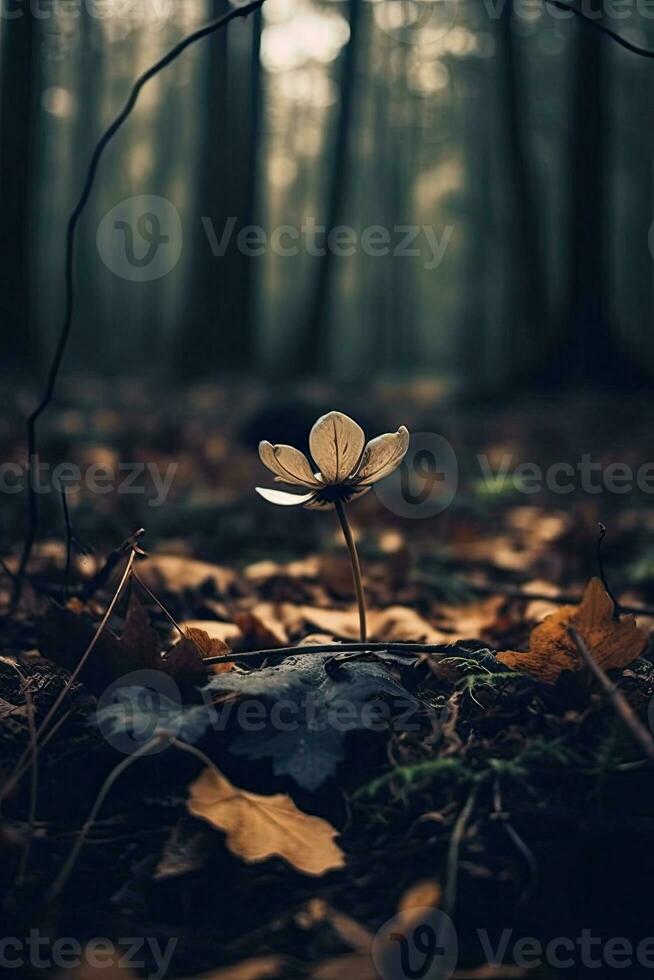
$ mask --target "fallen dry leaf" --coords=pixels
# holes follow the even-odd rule
[[[260,602],[246,612],[240,612],[235,615],[235,620],[244,637],[244,645],[246,649],[265,649],[288,645],[289,641],[289,635],[285,622],[285,610],[289,603]]]
[[[345,856],[334,840],[338,833],[326,820],[301,812],[287,794],[264,796],[235,787],[216,769],[206,768],[190,787],[190,795],[187,805],[190,812],[225,832],[227,846],[236,855],[249,863],[259,862],[273,856],[280,856],[302,873],[318,876],[345,865]]]
[[[439,610],[439,619],[443,618],[443,626],[450,632],[449,641],[480,638],[489,631],[498,627],[501,616],[501,612],[506,603],[506,597],[499,595],[494,595],[480,600],[455,606],[441,606]]]
[[[146,610],[133,598],[121,638],[106,627],[95,644],[93,655],[86,663],[80,674],[80,679],[95,694],[99,695],[116,679],[140,670],[154,670],[163,669],[164,665],[160,655],[160,644],[156,632],[150,627]],[[53,603],[37,625],[37,646],[42,655],[68,670],[74,670],[95,636],[99,626],[92,618],[87,608],[75,598],[62,607]]]
[[[424,880],[415,883],[406,890],[401,897],[398,903],[398,913],[406,913],[413,909],[420,908],[431,907],[436,908],[440,906],[442,895],[442,890],[439,884],[433,880]]]
[[[431,643],[448,643],[452,642],[452,636],[441,631],[433,626],[413,609],[405,606],[395,605],[380,611],[373,611],[370,617],[370,631],[373,638],[380,641],[409,641]]]
[[[236,643],[240,642],[242,638],[242,633],[239,627],[235,623],[213,620],[187,620],[180,623],[181,628],[187,632],[195,629],[200,630],[207,634],[211,639],[215,639],[221,641],[230,649],[234,649]]]
[[[266,978],[280,977],[284,975],[285,960],[282,956],[270,955],[249,959],[241,962],[195,978],[193,980],[266,980]]]
[[[296,914],[295,919],[300,928],[308,930],[321,923],[328,923],[334,930],[342,942],[354,950],[369,954],[373,939],[373,934],[365,927],[350,916],[333,907],[323,899],[315,897],[309,900],[304,908]]]
[[[321,963],[314,968],[310,974],[311,980],[349,980],[354,977],[358,980],[379,980],[379,975],[373,964],[372,960],[369,954],[357,952],[352,954],[339,956]]]
[[[504,651],[496,658],[510,669],[526,673],[547,683],[554,683],[564,670],[578,671],[583,665],[569,630],[570,625],[576,627],[596,662],[605,670],[625,667],[638,657],[647,643],[647,634],[637,626],[633,616],[614,617],[614,605],[599,579],[593,578],[589,583],[579,606],[564,605],[543,620],[531,633],[529,652]]]
[[[56,980],[136,980],[136,974],[121,962],[122,956],[118,953],[113,955],[94,947],[92,957],[94,965],[86,961],[73,969],[60,971],[56,975]],[[82,952],[82,959],[86,954]]]
[[[165,555],[151,555],[139,568],[139,575],[153,592],[162,587],[172,590],[197,589],[210,583],[218,594],[225,594],[230,592],[236,580],[235,572],[230,569],[183,556]]]
[[[206,670],[207,666],[204,662],[207,658],[219,656],[223,656],[230,651],[229,646],[220,637],[212,637],[203,629],[187,626],[185,630],[186,636],[175,645],[168,654],[166,660],[168,664],[173,663],[181,669],[186,668],[186,675],[195,674],[199,678],[203,673],[206,681]],[[231,670],[234,662],[227,662],[218,664],[208,665],[211,673],[215,674]]]
[[[404,640],[418,642],[443,643],[451,642],[452,637],[437,629],[410,607],[395,605],[382,610],[368,610],[368,621],[370,639],[374,641],[400,641]],[[333,636],[358,640],[360,635],[358,609],[354,606],[341,610],[306,606],[292,607],[286,603],[284,612],[286,622],[292,634],[303,627],[312,627]],[[296,619],[292,620],[293,609]]]

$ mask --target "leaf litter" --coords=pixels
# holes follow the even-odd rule
[[[439,905],[448,882],[448,847],[456,823],[473,787],[480,803],[463,838],[464,859],[457,872],[464,905],[493,878],[506,883],[509,907],[524,886],[524,856],[487,816],[499,791],[511,826],[544,868],[541,841],[578,822],[599,779],[623,787],[619,818],[627,829],[631,813],[648,811],[649,795],[636,806],[624,786],[638,755],[602,698],[589,685],[568,627],[575,625],[598,664],[614,673],[633,711],[643,718],[654,681],[645,653],[648,637],[631,616],[619,616],[600,581],[591,579],[578,606],[529,599],[529,592],[548,593],[547,579],[525,589],[523,598],[497,593],[456,603],[440,598],[437,589],[401,574],[393,588],[371,567],[370,643],[424,642],[439,648],[432,653],[337,650],[357,635],[357,610],[352,605],[343,568],[318,558],[245,567],[243,574],[174,556],[142,562],[138,574],[173,613],[183,632],[181,637],[152,602],[134,596],[103,634],[80,680],[86,701],[130,673],[145,670],[166,673],[180,683],[181,703],[158,701],[158,724],[208,755],[213,767],[201,766],[169,749],[164,756],[134,763],[134,779],[119,787],[101,828],[117,841],[118,861],[87,849],[71,887],[83,890],[85,874],[106,875],[102,891],[108,901],[126,867],[119,842],[129,824],[158,829],[154,839],[140,838],[153,861],[144,899],[147,907],[158,890],[174,887],[184,903],[199,886],[206,900],[217,900],[216,861],[243,923],[223,946],[229,964],[213,972],[219,976],[366,976],[372,966],[366,941],[389,916],[411,908],[412,893],[423,907]],[[25,651],[18,658],[28,672],[61,677],[75,665],[94,634],[101,605],[96,597],[53,604],[40,616],[36,653]],[[111,751],[93,739],[97,721],[78,696],[69,703],[73,713],[43,751],[45,802],[62,771],[81,776],[88,759],[89,742],[68,739],[81,717],[100,773],[116,763]],[[232,722],[216,731],[213,712],[231,704],[232,712],[250,698],[265,704],[262,730],[248,733]],[[119,732],[150,725],[150,709],[134,690],[142,715],[128,717],[117,703],[96,719]],[[26,735],[25,697],[2,671],[4,713]],[[282,700],[308,707],[291,731],[279,731],[271,721],[271,709]],[[242,662],[240,653],[297,646],[298,654]],[[299,651],[315,635],[336,645],[330,652],[301,655]],[[297,902],[314,905],[302,941],[297,938]],[[252,886],[268,896],[267,910],[246,907]],[[458,976],[494,976],[492,968],[475,966],[472,946],[470,963]],[[399,708],[409,709],[414,724],[395,727]],[[9,801],[11,818],[20,825],[21,795]],[[329,711],[342,701],[348,707],[336,727]],[[378,729],[362,722],[365,709],[384,720]],[[38,848],[60,852],[47,830]],[[253,946],[246,937],[250,926],[267,937]],[[11,865],[16,847],[8,837],[2,845]],[[206,659],[233,654],[229,664],[211,665]],[[85,787],[80,784],[76,804],[84,814]],[[438,874],[424,883],[425,859]],[[551,814],[547,830],[540,815],[545,806]],[[394,879],[387,896],[390,866]]]

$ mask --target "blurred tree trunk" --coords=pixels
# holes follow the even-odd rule
[[[76,118],[73,130],[73,143],[77,165],[72,191],[75,203],[85,180],[93,148],[103,129],[102,97],[105,79],[103,38],[97,22],[91,15],[87,6],[83,4],[80,9],[76,73],[74,88],[77,96],[76,107]],[[104,304],[97,302],[97,251],[95,239],[97,221],[88,221],[81,229],[80,244],[76,252],[75,261],[80,309],[85,311],[88,319],[84,327],[80,324],[67,353],[67,363],[78,368],[100,371],[103,366],[103,345],[100,341],[111,333],[111,324],[106,322]],[[95,204],[95,199],[91,200],[89,211]]]
[[[506,0],[497,23],[500,118],[503,129],[502,137],[505,148],[508,181],[509,257],[508,270],[512,300],[509,311],[509,340],[507,353],[509,373],[515,377],[523,375],[542,351],[542,343],[548,323],[545,258],[540,239],[540,225],[535,184],[530,164],[526,133],[527,128],[522,94],[525,90],[526,79],[513,30],[513,0]]]
[[[349,153],[353,114],[356,97],[357,67],[359,58],[362,0],[348,0],[347,12],[350,36],[342,56],[342,70],[340,84],[340,104],[332,157],[327,166],[329,184],[325,238],[341,222],[349,188]],[[300,325],[298,346],[294,367],[306,373],[318,374],[325,367],[323,359],[327,352],[327,339],[330,315],[330,303],[333,292],[336,255],[325,245],[325,254],[319,257],[315,280],[303,321]]]
[[[253,351],[252,263],[257,259],[239,252],[237,241],[239,230],[253,222],[257,184],[257,161],[260,137],[261,75],[260,66],[261,10],[251,17],[217,33],[209,41],[205,94],[201,101],[203,114],[194,247],[196,257],[187,323],[183,326],[179,346],[178,367],[182,375],[189,378],[212,374],[220,370],[250,367]],[[211,16],[218,17],[228,9],[227,0],[214,0]],[[211,248],[224,237],[218,256]],[[226,245],[229,227],[233,231]]]
[[[488,113],[480,105],[479,95],[481,84],[473,73],[471,79],[472,91],[462,104],[466,178],[465,184],[467,198],[465,206],[464,269],[465,281],[473,286],[463,290],[461,296],[461,319],[457,336],[456,359],[462,390],[472,397],[480,388],[485,392],[490,351],[489,325],[493,318],[489,314],[490,300],[488,288],[488,271],[493,253],[494,235],[492,199],[489,193],[491,168]]]
[[[17,17],[4,17],[2,23],[0,99],[0,246],[2,250],[2,280],[0,286],[0,310],[6,327],[0,333],[0,366],[28,374],[36,369],[36,362],[31,297],[31,252],[30,248],[31,216],[30,179],[32,175],[34,126],[37,108],[36,89],[36,68],[37,20],[24,9],[16,9]]]
[[[553,379],[567,376],[576,381],[615,386],[629,386],[646,380],[645,372],[620,350],[612,331],[611,319],[613,311],[608,217],[611,212],[608,165],[611,159],[610,97],[611,93],[611,52],[608,43],[583,23],[577,29],[574,55],[572,117],[569,169],[570,177],[569,191],[567,335],[561,350]],[[603,0],[597,0],[595,9],[601,13]]]
[[[651,378],[638,363],[621,350],[613,332],[611,319],[614,311],[610,254],[610,231],[608,219],[612,209],[610,174],[612,136],[610,111],[611,95],[611,45],[587,24],[577,24],[573,50],[570,137],[568,149],[567,242],[567,284],[557,346],[540,375],[543,384],[559,388],[565,383],[627,388],[651,384]],[[595,0],[590,15],[602,14],[602,0]]]
[[[609,327],[609,265],[607,251],[607,190],[606,167],[610,137],[607,105],[609,58],[606,42],[583,23],[577,26],[574,55],[570,159],[568,268],[569,272],[567,308],[570,337],[571,365],[575,373],[583,374],[594,380],[605,373],[609,351],[612,346]]]

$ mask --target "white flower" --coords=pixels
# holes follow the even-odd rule
[[[397,432],[380,435],[366,444],[364,432],[358,424],[343,413],[333,411],[321,417],[314,425],[309,436],[310,451],[319,472],[315,472],[305,454],[289,445],[275,445],[263,440],[258,447],[262,463],[274,474],[277,481],[307,489],[307,493],[299,494],[258,487],[257,492],[265,499],[276,504],[290,506],[302,505],[314,509],[333,509],[337,501],[344,503],[367,492],[372,484],[393,472],[402,461],[407,451],[410,437],[406,426],[401,426]]]

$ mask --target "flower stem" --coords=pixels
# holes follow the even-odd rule
[[[351,528],[346,515],[343,503],[336,500],[335,505],[336,511],[349,553],[352,567],[353,578],[359,612],[360,638],[363,643],[367,638],[365,598],[362,583],[361,570],[358,555]]]

